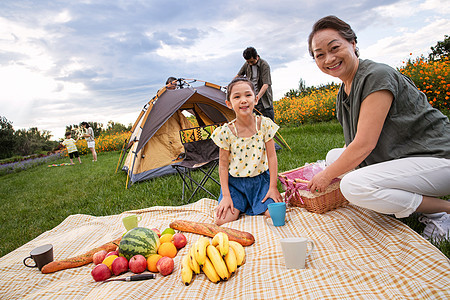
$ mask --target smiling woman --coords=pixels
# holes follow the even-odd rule
[[[307,188],[320,192],[327,188],[333,178],[343,175],[340,187],[346,199],[353,204],[382,213],[395,215],[400,218],[407,217],[415,211],[426,214],[424,220],[428,227],[438,224],[437,230],[424,230],[430,233],[427,237],[439,239],[449,234],[450,228],[450,202],[437,197],[450,195],[450,187],[447,182],[450,177],[450,124],[448,118],[429,104],[426,95],[419,91],[410,79],[387,65],[367,60],[359,59],[356,46],[357,38],[350,25],[334,16],[327,16],[316,22],[309,37],[309,50],[320,70],[325,73],[338,78],[343,82],[337,96],[336,105],[336,116],[343,127],[346,147],[330,151],[327,156],[327,168],[313,177]]]

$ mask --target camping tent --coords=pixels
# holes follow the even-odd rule
[[[131,135],[127,145],[121,155],[128,151],[122,170],[127,171],[127,187],[129,178],[133,183],[176,172],[172,165],[181,162],[184,149],[179,136],[179,130],[195,127],[186,117],[186,111],[194,116],[199,126],[228,122],[235,118],[234,112],[225,105],[226,95],[221,86],[202,81],[195,80],[177,79],[177,89],[171,90],[164,87],[145,105],[131,130]],[[119,166],[123,162],[119,159]],[[193,85],[201,83],[198,87]]]

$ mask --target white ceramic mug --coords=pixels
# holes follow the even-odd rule
[[[290,238],[284,238],[280,240],[286,267],[288,269],[305,269],[305,264],[306,258],[310,255],[314,248],[314,243],[312,240],[302,237],[292,237]],[[309,242],[311,246],[310,250],[308,252],[307,246]]]

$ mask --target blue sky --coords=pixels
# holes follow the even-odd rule
[[[82,121],[97,121],[106,125],[109,120],[126,124],[133,123],[144,105],[164,83],[168,76],[199,79],[225,86],[236,74],[243,62],[242,51],[248,46],[255,47],[262,58],[268,61],[271,67],[275,100],[281,98],[285,92],[297,87],[301,78],[308,86],[340,81],[319,72],[307,50],[307,38],[314,22],[324,16],[333,14],[348,22],[357,34],[361,58],[366,58],[398,67],[409,58],[428,54],[431,47],[450,33],[450,6],[448,0],[425,0],[397,1],[393,0],[341,1],[272,0],[246,1],[164,1],[110,0],[48,1],[2,0],[0,6],[0,114],[12,122],[15,129],[35,127],[51,131],[54,139],[63,138],[66,125],[78,124]]]

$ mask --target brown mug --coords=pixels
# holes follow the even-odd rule
[[[30,256],[26,257],[23,261],[24,265],[31,268],[38,267],[39,271],[45,265],[53,261],[53,247],[50,243],[45,245],[41,246],[34,249],[30,252]],[[28,261],[26,260],[30,259],[34,260],[35,264],[33,265],[28,265],[26,261]]]

